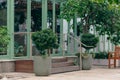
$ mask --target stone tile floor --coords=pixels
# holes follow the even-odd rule
[[[49,76],[45,76],[39,77],[41,76],[36,76],[32,73],[14,73],[16,72],[10,73],[1,73],[1,75],[5,75],[7,76],[7,80],[120,80],[120,67],[115,69],[111,68],[113,69],[108,69],[107,66],[101,66],[97,67],[99,66],[95,66],[90,70],[86,70],[76,71],[64,73],[57,74],[53,74]]]

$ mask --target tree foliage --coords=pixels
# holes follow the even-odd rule
[[[0,52],[6,52],[7,50],[7,45],[9,44],[10,38],[9,33],[8,35],[6,26],[2,26],[1,28],[0,26]]]
[[[67,0],[63,2],[61,9],[61,13],[60,17],[64,18],[65,19],[69,22],[72,18],[74,18],[75,13],[77,12],[79,7],[79,3],[77,3],[81,0]]]
[[[88,33],[91,26],[97,27],[96,28],[97,32],[101,35],[108,35],[108,39],[116,45],[120,43],[120,7],[119,0],[107,0],[109,1],[105,0],[67,0],[67,1],[63,3],[62,11],[61,16],[62,14],[62,18],[67,19],[65,20],[70,21],[72,18],[73,20],[74,14],[77,14],[77,17],[81,18],[81,20],[79,24],[80,24],[80,28],[84,29],[83,30],[83,33]]]

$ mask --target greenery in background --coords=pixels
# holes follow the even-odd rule
[[[74,18],[74,16],[77,12],[79,7],[79,1],[81,0],[65,0],[62,5],[61,10],[60,17],[66,19],[69,23],[70,20]]]
[[[95,59],[108,59],[108,53],[106,52],[99,52],[95,53]]]
[[[64,0],[63,6],[61,10],[62,10],[61,15],[61,17],[67,20],[68,21],[69,21],[74,18],[74,15],[77,14],[77,17],[81,18],[80,25],[78,29],[80,30],[82,29],[82,33],[89,33],[89,30],[91,26],[95,27],[97,32],[101,35],[108,35],[108,39],[113,43],[116,45],[118,45],[120,42],[120,1],[118,0],[107,0],[109,1],[105,0],[66,0],[65,2]],[[79,29],[80,27],[81,29]]]
[[[20,45],[19,43],[15,41],[14,46],[14,50],[16,58],[17,57],[25,55],[24,54],[24,46]]]
[[[5,26],[1,26],[0,29],[0,52],[6,52],[7,50],[7,45],[9,44],[10,38],[7,32],[7,27]]]
[[[58,48],[57,39],[57,35],[50,29],[46,29],[44,30],[35,32],[34,34],[33,32],[32,39],[36,47],[39,51],[40,54],[38,55],[46,55],[46,50],[56,48]]]
[[[97,52],[95,53],[91,52],[89,53],[93,55],[91,56],[95,59],[108,59],[108,53],[106,52]],[[76,53],[75,55],[79,57],[80,57],[80,53]],[[87,53],[84,53],[82,54],[86,54],[81,56],[85,57],[84,56],[86,55],[86,57],[87,57]]]
[[[101,2],[103,3],[107,1],[111,4],[119,4],[120,2],[119,0],[92,0],[90,1]]]
[[[89,56],[88,53],[81,53],[83,54],[81,55],[83,58],[87,58]],[[96,53],[92,52],[89,52],[90,56],[91,54],[93,59],[94,57],[95,59]],[[76,53],[75,56],[77,56],[79,59],[80,55],[80,53]]]

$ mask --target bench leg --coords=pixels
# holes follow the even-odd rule
[[[111,68],[110,63],[110,57],[108,60],[108,68]]]
[[[116,68],[116,59],[114,59],[114,68]]]

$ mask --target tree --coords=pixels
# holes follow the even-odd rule
[[[50,29],[47,29],[39,31],[35,32],[32,36],[32,39],[37,49],[38,51],[39,49],[39,55],[46,55],[46,50],[56,48],[60,47],[59,46],[57,43],[57,37],[55,33]],[[48,54],[49,54],[49,53],[48,52]]]
[[[66,19],[69,23],[70,20],[74,18],[75,13],[78,11],[79,3],[77,3],[81,0],[65,0],[62,5],[61,10],[61,12],[60,17]]]
[[[120,8],[119,1],[117,0],[107,0],[109,1],[105,0],[68,0],[64,2],[63,5],[62,9],[61,9],[62,11],[61,16],[62,14],[62,18],[67,19],[65,20],[70,21],[72,18],[73,20],[74,14],[77,14],[77,17],[81,18],[80,27],[78,27],[83,29],[83,33],[89,33],[89,30],[91,26],[97,27],[96,28],[96,29],[100,35],[108,35],[108,39],[116,45],[120,43],[120,36],[119,38],[120,32]]]

